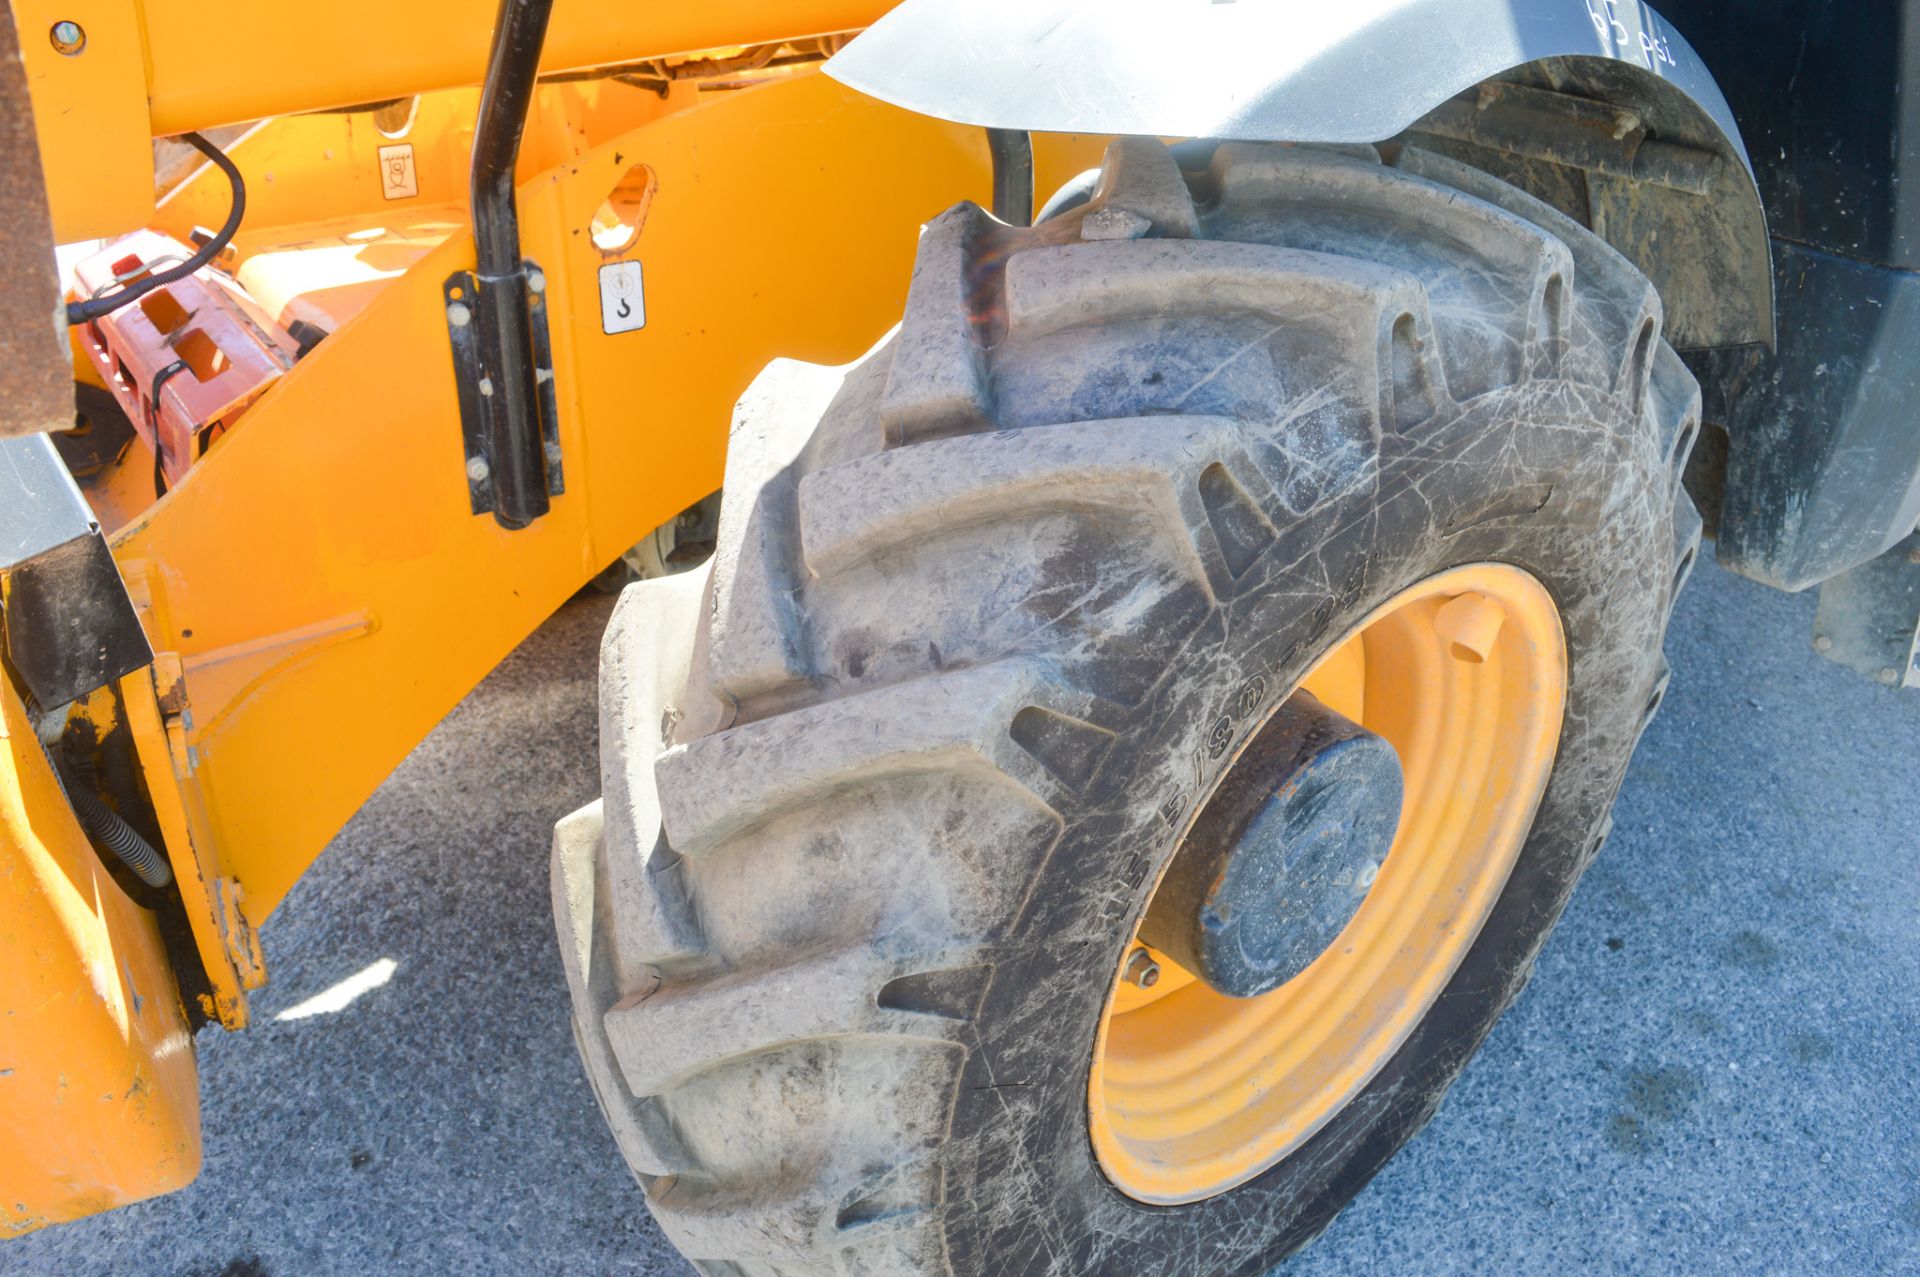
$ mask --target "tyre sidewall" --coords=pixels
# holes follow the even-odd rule
[[[947,1181],[972,1187],[948,1212],[948,1245],[954,1271],[1061,1275],[1162,1273],[1173,1255],[1196,1274],[1258,1274],[1311,1239],[1423,1123],[1517,991],[1587,861],[1651,706],[1672,572],[1672,482],[1636,414],[1618,399],[1570,382],[1531,383],[1485,396],[1449,419],[1422,424],[1417,437],[1387,436],[1367,480],[1305,515],[1288,516],[1262,562],[1197,622],[1185,654],[1136,708],[1053,849],[1030,902],[999,950],[957,1095]],[[1434,1007],[1364,1090],[1301,1148],[1245,1185],[1207,1201],[1176,1207],[1145,1206],[1112,1187],[1095,1161],[1088,1132],[1088,1084],[1094,1035],[1119,962],[1186,819],[1237,745],[1331,645],[1399,591],[1445,569],[1478,562],[1512,563],[1537,577],[1559,606],[1569,656],[1568,700],[1556,763],[1525,846],[1483,929]]]

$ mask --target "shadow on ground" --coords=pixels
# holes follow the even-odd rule
[[[1572,1271],[1671,1274],[1920,1273],[1920,1018],[1913,1013],[1920,984],[1920,695],[1897,695],[1819,660],[1807,648],[1812,598],[1782,596],[1706,567],[1682,603],[1669,644],[1674,688],[1634,762],[1610,843],[1578,892],[1531,985],[1431,1124],[1284,1277],[1376,1272],[1429,1275]],[[408,758],[297,887],[263,932],[273,983],[257,997],[258,1028],[200,1037],[208,1153],[203,1176],[184,1193],[0,1246],[0,1270],[36,1274],[188,1274],[233,1277],[387,1273],[691,1273],[656,1231],[605,1130],[575,1061],[546,896],[550,822],[596,794],[593,656],[609,605],[582,599],[560,611]],[[339,1009],[288,1021],[274,1018],[352,976],[391,962],[391,978]]]

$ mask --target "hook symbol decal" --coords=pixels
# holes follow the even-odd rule
[[[602,265],[598,274],[602,330],[609,335],[639,330],[645,326],[646,319],[641,262],[624,261]]]

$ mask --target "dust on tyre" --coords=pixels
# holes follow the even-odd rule
[[[1665,681],[1659,641],[1699,533],[1678,479],[1697,421],[1697,389],[1659,334],[1659,299],[1633,267],[1581,226],[1482,173],[1409,149],[1388,165],[1350,151],[1222,145],[1204,171],[1182,172],[1158,143],[1116,142],[1091,202],[1033,229],[1010,229],[963,204],[926,228],[901,330],[846,369],[776,362],[741,400],[730,444],[727,500],[709,577],[638,585],[622,599],[602,659],[603,800],[556,834],[556,903],[583,1057],[620,1143],[668,1237],[710,1274],[1015,1273],[1261,1272],[1315,1234],[1425,1120],[1512,996],[1604,830],[1613,794]],[[1140,920],[1182,836],[1253,732],[1370,625],[1415,604],[1414,628],[1468,594],[1491,600],[1517,640],[1554,634],[1556,659],[1495,668],[1562,671],[1565,685],[1514,692],[1553,728],[1522,826],[1416,1001],[1421,1007],[1298,1129],[1192,1192],[1154,1192],[1099,1151],[1096,1045]],[[1434,659],[1466,665],[1449,640],[1423,655],[1364,657],[1391,701],[1428,696],[1407,669]],[[1468,730],[1479,802],[1501,802],[1499,751]]]

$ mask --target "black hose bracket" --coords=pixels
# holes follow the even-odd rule
[[[539,61],[553,0],[500,0],[475,126],[469,191],[476,267],[452,276],[443,284],[465,445],[465,471],[473,512],[490,512],[504,529],[522,529],[549,511],[551,496],[562,492],[554,372],[546,318],[546,276],[521,252],[515,192],[515,169],[527,117],[536,92]]]
[[[500,486],[545,474],[540,490],[549,498],[565,491],[543,271],[530,259],[516,272],[489,282],[470,270],[456,272],[443,282],[443,297],[455,370],[470,509],[475,515],[492,512],[504,527],[517,528],[528,523],[526,494],[502,504]],[[482,354],[482,311],[517,306],[523,308],[530,355],[529,375],[537,423],[516,420],[521,407],[510,402],[501,382],[492,375]],[[539,467],[520,466],[517,478],[510,461],[501,455],[502,447],[514,450],[513,460],[525,461],[523,430],[538,440]],[[544,512],[547,503],[541,501],[531,517]],[[502,479],[503,461],[509,474]]]

